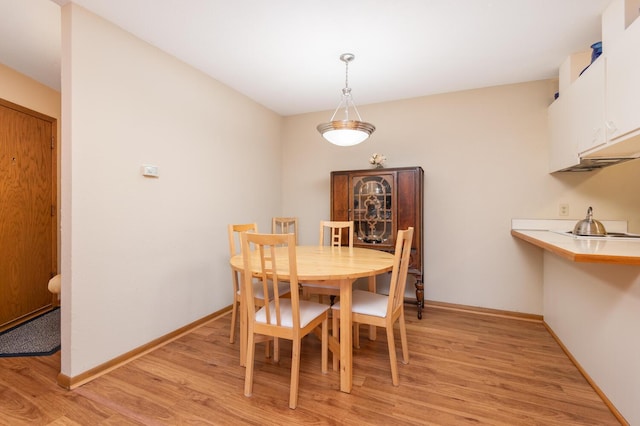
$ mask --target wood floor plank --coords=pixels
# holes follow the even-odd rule
[[[289,342],[282,342],[280,363],[265,357],[261,345],[256,350],[254,389],[252,397],[244,397],[244,368],[239,365],[239,343],[228,343],[230,315],[222,316],[155,350],[72,391],[66,391],[55,384],[59,363],[59,353],[50,357],[0,359],[0,425],[162,425],[185,424],[218,425],[234,424],[409,425],[616,425],[620,424],[541,323],[432,307],[426,307],[422,321],[416,318],[415,307],[408,306],[406,314],[410,356],[409,365],[398,364],[400,386],[392,387],[386,336],[379,332],[375,341],[369,341],[367,327],[361,328],[361,347],[354,350],[354,387],[351,394],[340,393],[338,372],[320,373],[320,343],[315,336],[307,336],[302,345],[298,409],[288,409],[288,399],[291,359]],[[396,332],[396,348],[400,351],[399,336]]]

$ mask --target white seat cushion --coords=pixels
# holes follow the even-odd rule
[[[387,311],[388,301],[388,296],[366,291],[358,290],[354,290],[352,298],[352,312],[362,314],[379,317],[385,317]],[[340,310],[340,303],[338,302],[331,307],[335,310]]]
[[[299,300],[300,310],[300,327],[304,327],[321,314],[329,309],[328,305],[321,304],[304,300]],[[292,314],[291,299],[280,299],[281,326],[292,328],[293,326]],[[256,322],[262,323],[266,323],[266,312],[267,306],[265,306],[256,311]],[[272,323],[275,323],[275,302],[271,301],[269,307],[271,314]]]

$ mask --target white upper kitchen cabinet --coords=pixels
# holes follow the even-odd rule
[[[570,94],[571,88],[568,89],[548,107],[548,120],[550,139],[550,156],[549,171],[552,172],[564,169],[575,165],[579,160],[577,147],[575,144],[575,138],[572,133],[572,129],[570,111]]]
[[[609,129],[609,138],[613,143],[619,138],[640,130],[640,19],[636,21],[628,27],[623,37],[609,48],[608,54],[606,103],[607,109],[607,125]]]
[[[603,145],[608,141],[605,129],[605,71],[606,57],[600,56],[583,72],[573,84],[570,91],[570,114],[572,122],[573,134],[576,139],[577,156]]]
[[[549,171],[553,172],[572,168],[579,164],[581,154],[605,145],[607,141],[605,127],[605,58],[601,56],[588,67],[571,85],[566,88],[548,109],[548,120],[550,135],[550,156]]]
[[[603,45],[603,53],[581,75],[573,77],[560,92],[560,97],[549,107],[550,147],[550,172],[588,170],[640,157],[640,20],[635,9],[635,19],[625,28],[621,19],[614,37],[608,37],[609,43]],[[627,5],[619,0],[608,12],[606,22],[613,22],[614,11],[620,19]],[[569,56],[568,60],[576,58],[576,54]]]

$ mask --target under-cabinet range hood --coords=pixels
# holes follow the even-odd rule
[[[575,158],[575,164],[558,170],[559,171],[575,172],[590,171],[595,170],[640,158],[640,128],[638,132],[628,135],[616,142],[610,142],[596,148],[579,153]]]
[[[617,157],[605,158],[601,157],[597,158],[581,158],[580,163],[558,171],[562,172],[586,172],[603,168],[609,166],[636,159],[639,157],[637,155],[632,157]]]

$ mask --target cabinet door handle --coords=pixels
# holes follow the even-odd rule
[[[606,124],[605,122],[608,132],[609,136],[610,135],[614,133],[618,130],[613,121],[606,121]]]

